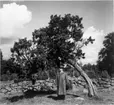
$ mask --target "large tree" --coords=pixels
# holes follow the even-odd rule
[[[74,68],[74,69],[79,71],[80,73],[84,78],[87,82],[89,86],[89,95],[92,96],[97,95],[96,91],[93,85],[91,80],[87,75],[81,68],[78,64],[77,61],[81,58],[85,58],[81,48],[85,45],[87,45],[90,41],[92,44],[94,40],[90,37],[88,39],[84,39],[82,38],[83,34],[83,26],[81,22],[82,22],[82,18],[76,15],[77,16],[72,16],[71,14],[67,14],[63,17],[55,15],[51,15],[49,24],[47,27],[38,29],[33,32],[33,36],[34,44],[38,45],[36,46],[41,46],[45,49],[46,53],[47,65],[51,65],[50,64],[57,68],[60,68],[60,66],[65,64],[69,65]]]
[[[64,16],[51,15],[49,25],[46,27],[38,29],[35,29],[33,33],[32,34],[32,39],[29,44],[27,40],[25,39],[24,38],[24,42],[16,42],[12,50],[13,56],[16,60],[16,61],[24,66],[25,66],[26,62],[32,66],[33,67],[34,67],[40,64],[45,70],[50,70],[52,66],[53,67],[57,69],[66,64],[71,66],[74,70],[78,70],[79,72],[84,78],[87,82],[89,86],[89,95],[92,96],[98,95],[97,94],[93,84],[91,80],[87,75],[81,68],[77,63],[79,59],[84,58],[85,58],[81,48],[85,45],[87,45],[90,41],[92,44],[94,40],[90,37],[88,39],[84,39],[82,38],[83,34],[83,29],[82,20],[83,19],[78,16],[77,15],[73,16],[71,14],[67,14]],[[31,70],[32,72],[34,68],[31,68]],[[35,61],[33,64],[34,59]],[[34,63],[36,62],[37,60],[37,63]]]
[[[99,55],[98,66],[99,64],[99,70],[103,71],[104,70],[108,71],[109,75],[113,77],[114,77],[114,32],[107,34],[107,36],[105,36],[105,40],[103,42],[104,47],[100,50]]]

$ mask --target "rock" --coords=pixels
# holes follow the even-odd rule
[[[77,89],[75,84],[72,84],[72,91],[75,92],[78,90],[79,89]]]
[[[18,85],[22,86],[24,84],[21,82],[19,82]]]
[[[8,86],[6,86],[5,89],[7,89],[9,91],[13,90]]]
[[[11,95],[11,91],[8,91],[7,94],[10,95]]]
[[[46,85],[50,87],[52,87],[53,83],[47,83]]]
[[[111,78],[111,86],[114,86],[114,78]]]
[[[41,83],[45,81],[44,80],[38,80],[40,84]]]
[[[22,92],[25,92],[29,89],[23,89]]]
[[[37,91],[39,91],[35,88],[32,90]]]
[[[39,85],[41,84],[37,81],[35,84],[36,85],[34,86]]]
[[[10,92],[14,94],[15,93],[17,93],[17,90],[15,88]]]
[[[107,78],[101,78],[101,80],[106,82],[111,81]]]
[[[28,89],[31,90],[34,88],[32,86],[28,86]]]
[[[18,88],[17,92],[20,93],[23,91],[19,89]]]
[[[13,87],[17,87],[18,85],[14,83],[10,86]]]
[[[33,88],[39,91],[40,90],[40,86],[36,86]]]
[[[84,98],[80,97],[74,99],[84,101]]]
[[[1,93],[6,93],[9,92],[5,89],[1,89]]]
[[[88,91],[85,87],[83,90],[83,93],[88,94]]]
[[[17,86],[19,87],[15,87],[18,89],[22,89],[22,86]]]
[[[24,81],[21,83],[26,84],[27,84],[27,81]]]
[[[57,87],[52,87],[52,90],[55,91],[57,90]]]
[[[28,88],[29,86],[28,85],[24,85],[24,86],[21,87],[23,88]]]

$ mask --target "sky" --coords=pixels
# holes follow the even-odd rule
[[[84,30],[83,38],[87,38],[90,36],[95,39],[94,43],[82,48],[85,53],[85,59],[80,61],[84,64],[88,63],[95,64],[98,58],[98,53],[103,46],[102,42],[103,42],[105,36],[109,33],[113,31],[113,23],[114,19],[113,15],[114,11],[113,6],[113,1],[109,0],[101,1],[23,1],[25,0],[19,1],[15,0],[9,1],[0,1],[0,49],[2,50],[4,59],[8,59],[11,55],[10,48],[12,48],[15,41],[18,41],[19,38],[23,38],[26,37],[29,39],[33,38],[32,37],[32,32],[36,29],[47,26],[50,19],[50,16],[55,14],[64,16],[64,15],[69,13],[72,15],[79,15],[79,17],[83,17],[83,18],[82,22],[84,27],[83,32]]]

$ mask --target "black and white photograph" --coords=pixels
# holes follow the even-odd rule
[[[114,105],[114,1],[112,0],[52,0],[41,0],[43,1],[35,0],[0,0],[0,105]]]

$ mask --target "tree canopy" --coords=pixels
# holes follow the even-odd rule
[[[43,47],[46,51],[47,57],[46,57],[48,61],[52,62],[55,67],[61,67],[59,66],[65,63],[70,59],[74,59],[73,60],[76,58],[77,59],[84,58],[84,54],[81,49],[81,48],[78,47],[78,42],[82,42],[82,43],[86,44],[90,41],[92,42],[91,36],[87,41],[86,39],[85,43],[82,37],[83,35],[83,26],[81,22],[82,22],[82,18],[76,15],[77,16],[73,16],[69,14],[67,14],[63,17],[55,15],[51,15],[49,25],[47,27],[36,30],[33,33],[33,37],[34,43],[38,46],[43,46]],[[73,41],[70,41],[71,40]]]
[[[18,42],[16,42],[11,50],[13,59],[15,59],[15,63],[16,62],[22,66],[22,68],[26,68],[27,71],[25,72],[33,73],[37,72],[37,69],[41,68],[42,70],[47,69],[49,69],[52,65],[52,67],[56,67],[58,68],[62,65],[66,63],[70,59],[75,60],[73,59],[77,60],[81,58],[84,58],[84,54],[82,51],[80,46],[78,46],[78,42],[81,42],[84,46],[84,44],[87,45],[90,41],[92,44],[93,40],[92,41],[91,36],[89,39],[85,40],[82,38],[83,34],[83,26],[81,22],[82,22],[82,18],[76,15],[77,16],[72,16],[71,14],[67,14],[63,17],[55,15],[51,15],[50,17],[50,21],[48,26],[43,28],[37,29],[36,28],[32,34],[32,40],[27,40],[27,38],[21,39],[20,38]]]

